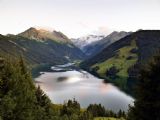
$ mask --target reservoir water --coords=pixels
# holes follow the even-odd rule
[[[97,103],[97,104],[101,103],[107,109],[108,109],[112,110],[116,112],[120,109],[126,111],[127,111],[129,103],[131,105],[133,105],[133,103],[134,99],[118,89],[118,88],[113,85],[109,83],[103,83],[103,79],[100,79],[96,77],[85,71],[72,69],[72,70],[67,71],[45,72],[35,79],[37,85],[40,85],[41,89],[48,95],[52,102],[58,104],[62,104],[69,99],[71,99],[76,98],[76,99],[81,105],[81,107],[86,107],[90,104],[92,104]],[[59,70],[65,69],[65,65],[62,66],[53,66],[52,69]]]

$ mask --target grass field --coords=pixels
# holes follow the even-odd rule
[[[119,87],[124,87],[126,85],[126,81],[128,77],[128,70],[131,66],[135,64],[137,60],[137,54],[129,52],[133,49],[137,49],[136,43],[134,39],[129,46],[126,46],[118,50],[116,55],[113,57],[112,57],[101,63],[98,63],[91,67],[93,68],[97,66],[99,67],[99,70],[97,72],[101,77],[106,78],[107,78],[106,73],[106,71],[110,69],[110,68],[114,66],[120,71],[115,75],[120,76],[114,81],[119,85],[121,86]],[[132,59],[126,59],[130,57]],[[125,77],[126,79],[126,80],[124,79]]]
[[[96,117],[98,118],[94,118],[94,120],[126,120],[122,118],[117,118],[107,117]]]

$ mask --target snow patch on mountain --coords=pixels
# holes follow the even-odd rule
[[[79,47],[82,51],[84,47],[92,43],[100,40],[106,37],[103,35],[89,35],[87,36],[82,37],[75,39],[71,39],[72,42],[78,47]]]

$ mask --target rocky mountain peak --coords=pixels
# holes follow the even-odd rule
[[[37,29],[33,27],[30,28],[19,34],[18,35],[29,39],[42,40],[53,40],[59,42],[71,42],[68,38],[67,36],[60,32],[54,31],[56,30],[52,31],[51,31],[43,29]]]

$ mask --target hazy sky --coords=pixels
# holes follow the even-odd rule
[[[160,29],[160,0],[0,0],[0,33],[3,34],[11,33],[16,34],[23,31],[28,28],[33,26],[38,26],[50,28],[57,30],[62,32],[70,37],[79,37],[88,34],[107,34],[114,30],[121,31],[121,30],[128,31],[135,31],[139,29]]]

